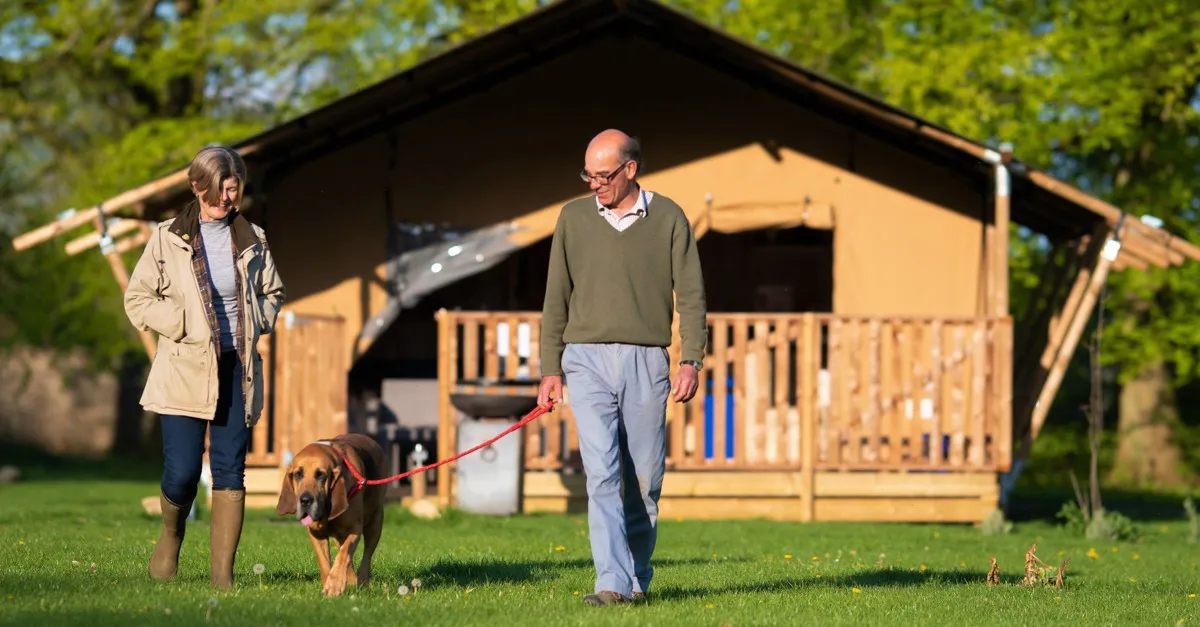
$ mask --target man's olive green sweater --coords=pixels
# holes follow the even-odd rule
[[[682,209],[668,197],[655,193],[644,215],[623,231],[618,231],[598,212],[595,198],[590,196],[567,203],[560,213],[553,236],[541,330],[541,371],[543,375],[561,375],[561,357],[566,343],[620,343],[665,347],[671,345],[672,291],[679,311],[683,360],[702,360],[707,339],[706,302],[700,260],[691,227]]]

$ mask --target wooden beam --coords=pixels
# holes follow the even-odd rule
[[[66,252],[70,255],[75,255],[99,245],[102,238],[100,229],[71,240],[65,246]],[[109,222],[107,229],[108,235],[113,238],[137,230],[142,221],[130,219],[117,219]]]
[[[437,460],[447,459],[453,455],[455,447],[453,428],[454,410],[449,401],[453,377],[457,361],[457,355],[451,353],[450,334],[456,330],[457,322],[451,320],[448,312],[444,309],[439,309],[435,315],[438,331],[437,335],[438,357],[438,391],[439,429],[437,445],[438,451]],[[439,474],[437,483],[438,505],[442,508],[450,507],[453,502],[451,487],[451,478],[452,470],[447,466]]]
[[[67,210],[58,220],[23,234],[13,239],[14,250],[22,251],[92,221],[98,216],[116,211],[126,207],[135,206],[162,192],[187,183],[187,167],[116,195],[92,207],[81,210]],[[250,155],[259,149],[259,144],[251,144],[235,150],[243,157]]]
[[[994,297],[992,315],[999,317],[1009,316],[1009,241],[1011,181],[1006,163],[998,163],[995,168],[994,234],[992,256],[994,267]]]
[[[1028,442],[1032,442],[1037,436],[1048,414],[1049,409],[1064,376],[1066,369],[1096,303],[1099,293],[1107,278],[1111,266],[1120,252],[1122,233],[1127,225],[1126,216],[1122,213],[1112,233],[1105,242],[1081,299],[1066,328],[1063,340],[1056,353],[1055,359],[1044,382],[1033,407]]]

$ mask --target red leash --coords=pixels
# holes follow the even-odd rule
[[[386,484],[447,464],[488,446],[523,427],[539,417],[553,410],[554,400],[546,405],[540,405],[515,424],[496,436],[470,449],[443,460],[413,469],[409,471],[389,477],[378,479],[366,479],[350,462],[340,450],[338,452],[347,468],[356,479],[356,483],[351,489],[347,498],[352,498],[366,486]]]

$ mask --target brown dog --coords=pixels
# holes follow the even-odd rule
[[[384,463],[384,455],[380,446],[370,437],[359,434],[345,434],[329,440],[322,440],[309,444],[296,455],[284,475],[276,511],[279,516],[294,514],[306,527],[319,563],[323,595],[340,596],[348,583],[364,586],[369,582],[372,557],[380,538],[383,522],[385,485],[365,486],[351,498],[350,493],[358,481],[346,465],[347,461],[366,479],[378,478]],[[363,555],[356,574],[353,568],[353,558],[360,539],[363,543]],[[334,562],[330,565],[330,549],[335,541],[338,548]]]

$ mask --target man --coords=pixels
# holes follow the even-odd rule
[[[707,336],[705,292],[695,239],[683,210],[668,197],[643,189],[637,181],[641,166],[640,142],[617,130],[605,130],[590,141],[581,175],[595,194],[564,205],[553,236],[542,322],[540,403],[561,399],[564,376],[569,390],[587,482],[590,540],[597,576],[594,593],[583,597],[587,605],[605,605],[645,600],[653,574],[651,558],[655,546],[658,505],[665,468],[665,412],[672,387],[674,402],[688,402],[696,392]],[[667,348],[672,340],[673,292],[680,317],[681,361],[672,383]]]

